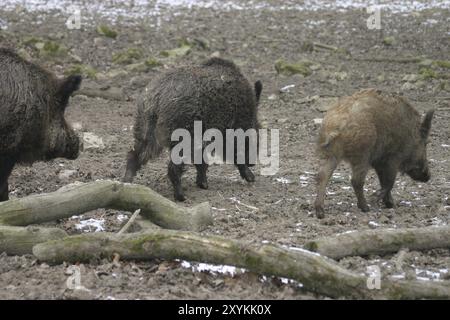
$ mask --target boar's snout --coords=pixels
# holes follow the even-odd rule
[[[82,139],[79,138],[78,135],[75,134],[69,138],[64,152],[63,157],[68,159],[71,160],[77,159],[79,155],[80,151],[83,147],[83,144]]]
[[[424,167],[426,168],[415,168],[408,171],[407,174],[414,180],[421,182],[427,182],[429,181],[431,177],[428,167]]]

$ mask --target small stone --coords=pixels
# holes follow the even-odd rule
[[[369,228],[374,229],[378,228],[379,226],[379,224],[374,221],[369,221],[368,224]]]
[[[407,82],[403,84],[401,88],[402,91],[413,90],[417,89],[417,87],[414,83],[408,82]]]
[[[210,56],[212,58],[216,57],[220,57],[221,55],[219,51],[217,51],[213,52]]]
[[[78,173],[78,171],[76,170],[62,170],[58,175],[59,179],[63,180],[67,180],[71,178],[76,176]]]
[[[419,75],[415,74],[407,74],[409,75],[405,75],[402,79],[402,81],[409,82],[417,82],[419,79]]]
[[[95,149],[99,148],[100,149],[106,148],[103,142],[103,139],[90,132],[85,132],[83,135],[84,150]]]
[[[128,76],[128,72],[122,69],[113,69],[106,73],[106,77],[109,78],[124,77]]]
[[[71,124],[72,128],[76,131],[81,131],[83,128],[83,126],[81,122],[75,122]]]
[[[323,123],[323,119],[321,118],[317,118],[313,119],[314,124],[317,125],[321,125]]]
[[[295,88],[295,84],[289,84],[291,85],[287,85],[279,89],[279,91],[283,93],[287,93],[290,92],[291,89]]]

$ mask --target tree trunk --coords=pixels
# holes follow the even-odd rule
[[[141,208],[141,215],[163,228],[200,231],[213,222],[209,203],[205,202],[190,208],[180,206],[148,188],[143,186],[110,181],[99,181],[90,183],[79,183],[66,186],[53,193],[29,196],[21,199],[16,199],[0,203],[0,224],[6,225],[23,226],[57,220],[62,218],[66,218],[100,208],[107,208],[132,212]]]
[[[320,238],[306,243],[305,248],[309,250],[314,251],[326,256],[337,260],[347,256],[355,256],[382,255],[391,253],[395,253],[402,249],[417,250],[422,251],[437,248],[450,248],[450,226],[443,226],[441,227],[432,227],[401,229],[389,229],[369,230],[349,232],[327,237]]]
[[[32,247],[37,244],[48,241],[61,239],[66,237],[69,235],[64,231],[57,228],[46,228],[30,226],[28,227],[0,226],[0,253],[5,252],[10,255],[15,255],[32,254]]]
[[[204,236],[189,232],[165,230],[156,230],[140,233],[119,235],[108,233],[88,234],[68,237],[62,240],[54,241],[38,244],[33,248],[33,253],[39,260],[51,263],[74,262],[86,262],[98,258],[111,258],[116,252],[124,260],[147,260],[156,258],[177,259],[218,264],[232,265],[270,276],[284,277],[296,280],[303,284],[304,289],[310,291],[335,298],[345,297],[358,298],[385,298],[408,299],[426,298],[433,299],[450,299],[450,284],[446,282],[416,281],[394,281],[387,279],[381,280],[381,290],[369,290],[367,284],[367,277],[344,269],[332,260],[319,254],[296,248],[290,249],[272,245],[252,246],[246,243],[213,236]]]

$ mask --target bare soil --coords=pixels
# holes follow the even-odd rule
[[[259,117],[265,128],[280,129],[280,170],[275,176],[259,175],[260,166],[255,167],[256,183],[243,182],[234,166],[219,165],[209,168],[209,190],[201,190],[195,186],[195,170],[191,167],[184,177],[188,207],[207,200],[213,206],[214,224],[203,233],[258,243],[265,241],[276,244],[300,247],[309,239],[356,229],[418,227],[448,224],[450,219],[449,193],[450,189],[450,100],[449,69],[433,67],[438,74],[448,76],[418,80],[405,86],[404,75],[419,74],[419,64],[369,61],[376,57],[394,58],[423,56],[435,60],[449,60],[449,9],[434,9],[405,13],[382,12],[382,30],[368,30],[366,23],[368,16],[365,10],[351,9],[343,12],[328,10],[311,11],[258,9],[254,10],[216,10],[212,8],[166,8],[161,15],[159,28],[155,26],[157,17],[118,19],[113,23],[91,12],[92,21],[82,25],[81,30],[70,30],[63,26],[67,17],[59,12],[31,11],[19,7],[14,10],[0,9],[0,17],[9,27],[0,32],[0,45],[20,49],[33,60],[61,75],[79,60],[97,70],[97,79],[85,78],[83,87],[113,87],[122,89],[130,101],[118,101],[76,96],[71,99],[67,117],[70,122],[81,124],[83,132],[91,132],[103,139],[106,148],[85,150],[75,162],[60,159],[27,167],[17,167],[9,180],[13,198],[54,191],[68,183],[121,178],[124,172],[126,154],[132,146],[132,131],[137,99],[149,81],[166,68],[199,62],[216,52],[235,61],[252,81],[260,79],[264,85]],[[344,165],[338,168],[328,188],[325,219],[319,220],[312,214],[315,191],[314,176],[319,166],[314,150],[318,127],[313,120],[324,115],[319,109],[337,97],[368,87],[403,93],[422,112],[436,107],[428,155],[433,176],[429,184],[418,183],[405,176],[398,177],[393,194],[397,203],[396,209],[386,209],[372,201],[370,213],[359,212],[349,180],[349,169]],[[267,278],[248,272],[239,272],[235,275],[197,271],[183,267],[180,261],[122,262],[118,266],[107,260],[81,266],[82,284],[91,291],[85,293],[75,292],[67,288],[67,265],[48,266],[29,256],[8,256],[0,254],[0,299],[324,299],[304,291],[299,284]],[[403,271],[395,268],[395,256],[350,257],[339,261],[343,266],[364,273],[368,265],[379,265],[384,276],[395,274],[416,277],[445,279],[450,277],[450,249],[440,249],[427,252],[407,252]],[[135,182],[149,187],[169,198],[173,197],[172,188],[166,176],[168,155],[164,154],[139,172]],[[116,64],[111,60],[114,53],[136,47],[143,51],[143,58],[155,57],[165,64],[145,72],[127,71],[115,77],[107,72],[111,70],[126,70],[125,66]],[[106,231],[117,231],[122,224],[117,217],[131,213],[98,209],[83,216],[51,223],[73,233],[83,232],[74,227],[79,221],[91,218],[104,219]],[[291,62],[310,60],[317,66],[308,77],[278,75],[273,65],[278,58]],[[52,58],[41,55],[33,44],[27,43],[30,37],[54,41],[67,47],[70,54]],[[188,55],[172,59],[161,59],[160,51],[178,47],[180,39],[206,39],[207,47],[194,46]],[[306,51],[304,43],[318,42],[342,48],[349,52],[326,50]],[[113,39],[99,35],[94,28],[101,23],[111,25],[119,34]],[[379,188],[375,174],[371,172],[366,183],[367,195]],[[61,178],[58,174],[65,170],[77,170],[70,178]],[[395,37],[395,42],[389,46],[382,41],[387,36]],[[279,89],[293,84],[287,93]]]

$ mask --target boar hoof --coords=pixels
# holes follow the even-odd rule
[[[248,182],[253,182],[255,181],[255,177],[254,175],[248,167],[243,165],[238,165],[238,167],[241,177],[247,181]]]
[[[174,197],[176,201],[183,202],[187,199],[183,194],[175,194]]]
[[[243,176],[244,179],[248,182],[255,182],[255,178],[254,174],[250,171],[251,170],[247,168],[244,175]]]
[[[370,210],[369,206],[366,204],[362,205],[358,205],[358,208],[363,212],[369,212]]]
[[[385,201],[384,203],[386,208],[391,209],[395,207],[394,203],[390,201]]]
[[[319,219],[323,219],[325,217],[325,213],[323,208],[316,208],[316,217]]]
[[[245,180],[248,182],[255,182],[255,178],[253,174],[251,173],[245,177]]]

